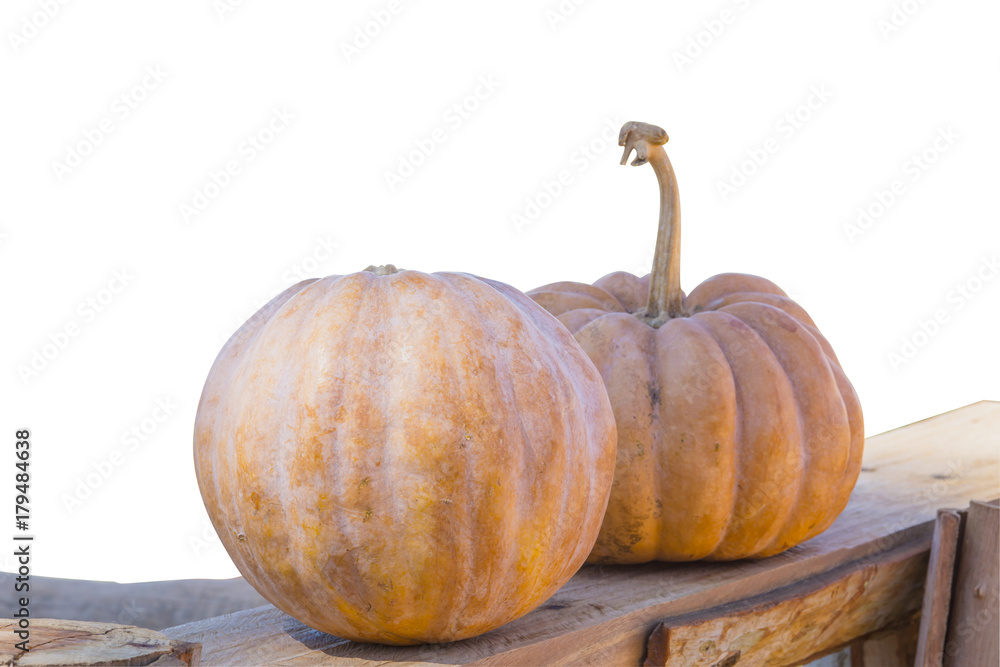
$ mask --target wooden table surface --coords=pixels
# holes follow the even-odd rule
[[[966,508],[971,501],[1000,498],[1000,403],[983,401],[868,439],[862,473],[847,509],[825,533],[785,553],[761,561],[679,564],[654,563],[637,566],[585,566],[552,598],[531,613],[483,636],[448,644],[398,648],[356,643],[314,631],[269,605],[163,630],[172,639],[202,643],[201,662],[207,665],[343,665],[408,664],[559,665],[575,664],[612,665],[664,664],[693,665],[799,664],[894,623],[911,622],[920,606],[936,511],[940,508]]]

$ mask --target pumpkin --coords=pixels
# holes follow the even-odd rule
[[[399,645],[456,640],[483,633],[526,613],[552,595],[582,565],[596,540],[613,479],[616,436],[613,414],[599,373],[562,324],[523,294],[504,284],[464,274],[399,271],[390,266],[300,283],[284,291],[251,317],[223,347],[207,379],[196,416],[194,450],[197,476],[204,503],[220,539],[245,579],[275,606],[313,628],[353,640]]]
[[[592,285],[561,281],[527,293],[564,323],[601,371],[619,428],[615,479],[606,515],[590,563],[634,563],[650,561],[726,560],[763,557],[781,552],[824,531],[844,508],[860,471],[864,436],[860,404],[832,349],[807,313],[769,279],[730,272],[709,278],[685,296],[679,281],[680,212],[675,174],[663,147],[668,134],[651,124],[629,122],[622,128],[618,142],[625,147],[622,165],[635,150],[634,166],[650,162],[660,185],[660,217],[652,273],[641,278],[626,272],[611,273]]]

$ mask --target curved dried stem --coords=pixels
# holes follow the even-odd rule
[[[621,162],[623,166],[633,151],[637,154],[631,165],[636,166],[650,163],[656,175],[660,191],[660,205],[658,231],[650,282],[648,306],[642,316],[654,324],[668,318],[684,316],[680,283],[680,208],[677,183],[674,171],[663,147],[669,138],[665,130],[650,124],[631,121],[622,126],[619,137],[619,145],[625,147]]]

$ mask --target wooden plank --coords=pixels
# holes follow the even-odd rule
[[[929,553],[937,509],[967,505],[970,499],[1000,496],[1000,402],[982,402],[868,439],[864,467],[854,494],[843,514],[825,533],[789,551],[767,559],[729,563],[647,564],[636,566],[584,566],[553,598],[527,615],[485,635],[451,644],[410,647],[387,647],[354,643],[313,631],[270,606],[164,629],[168,636],[202,642],[205,664],[378,664],[383,662],[499,665],[640,664],[650,632],[662,619],[753,597],[858,560],[876,561],[899,545],[918,543]]]
[[[995,501],[988,503],[972,502],[968,512],[957,568],[945,652],[945,665],[952,667],[996,667],[1000,662],[1000,504]]]
[[[928,555],[922,542],[917,541],[881,554],[880,559],[848,563],[831,571],[751,599],[663,621],[650,636],[645,666],[652,667],[718,666],[738,663],[780,667],[798,664],[835,650],[854,639],[893,625],[907,622],[920,608]]]
[[[956,559],[962,522],[962,516],[958,511],[949,509],[939,510],[931,550],[923,602],[917,652],[914,664],[918,667],[941,667],[944,651]]]
[[[200,665],[200,644],[170,639],[157,631],[117,624],[35,618],[31,619],[27,653],[15,645],[22,640],[15,633],[19,628],[16,621],[4,621],[0,629],[0,664],[22,667],[42,667],[70,665],[79,667],[125,665],[155,665],[162,667],[169,665]]]

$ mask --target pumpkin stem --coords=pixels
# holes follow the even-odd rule
[[[660,191],[660,206],[658,230],[650,282],[648,304],[642,317],[655,326],[662,324],[663,319],[684,316],[680,283],[680,208],[677,183],[673,168],[663,146],[670,139],[664,130],[651,124],[629,121],[621,128],[618,145],[625,147],[621,165],[625,164],[632,151],[636,151],[636,158],[631,162],[632,166],[639,166],[649,162],[656,174]]]
[[[395,274],[399,271],[396,266],[392,264],[378,266],[370,265],[363,271],[371,272],[379,276],[383,276]]]

